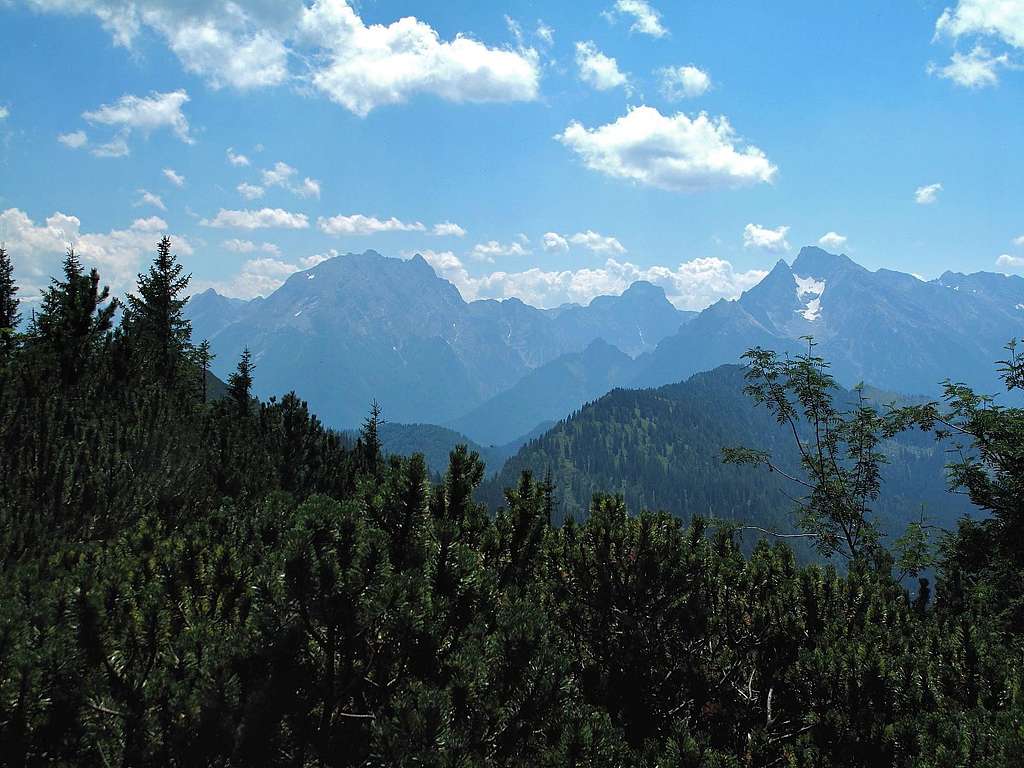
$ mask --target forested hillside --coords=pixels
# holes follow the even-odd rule
[[[260,368],[244,350],[221,398],[211,403],[204,385],[210,350],[191,335],[184,313],[187,280],[165,237],[115,326],[115,300],[71,252],[22,333],[10,261],[0,248],[0,757],[8,766],[392,766],[897,766],[1018,766],[1024,745],[1024,598],[1024,412],[994,407],[963,387],[949,387],[946,401],[882,415],[865,408],[839,419],[831,408],[832,383],[815,362],[789,368],[764,355],[751,361],[747,393],[788,419],[816,418],[830,428],[794,471],[805,486],[801,531],[848,561],[843,576],[831,568],[798,565],[787,544],[762,542],[745,556],[730,528],[649,513],[630,515],[621,497],[598,495],[584,523],[553,524],[557,488],[523,474],[492,509],[473,501],[485,473],[478,455],[456,448],[440,483],[431,483],[423,457],[385,457],[373,412],[354,443],[325,428],[292,393],[260,402],[251,395]],[[913,526],[890,553],[873,534],[865,503],[878,493],[876,435],[910,429],[951,431],[970,451],[953,468],[953,488],[967,493],[986,519],[962,524],[937,552],[927,529]],[[927,566],[935,555],[940,581],[906,592],[895,577]],[[1001,370],[1007,388],[1024,386],[1024,364],[1012,351]],[[774,467],[772,455],[750,450],[729,458]],[[672,458],[691,460],[721,447],[688,445]],[[722,411],[720,396],[703,410]]]
[[[687,520],[693,516],[718,517],[781,532],[794,530],[792,483],[778,473],[770,474],[722,463],[722,447],[754,446],[775,456],[781,469],[793,474],[799,471],[800,455],[791,433],[764,408],[757,408],[744,391],[744,369],[734,364],[696,375],[687,381],[651,390],[615,390],[581,409],[520,450],[482,490],[482,498],[499,504],[503,488],[514,482],[523,471],[550,478],[556,488],[556,522],[570,515],[579,520],[586,516],[593,494],[603,491],[620,493],[630,508],[664,511]],[[972,508],[965,498],[946,492],[947,449],[951,448],[919,433],[903,433],[881,446],[888,460],[881,467],[884,492],[873,509],[883,531],[895,536],[923,513],[933,524],[949,529]],[[837,389],[836,400],[851,409],[857,401],[855,393]],[[893,396],[877,393],[873,397],[879,411],[893,401]]]

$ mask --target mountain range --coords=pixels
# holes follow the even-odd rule
[[[245,346],[254,353],[256,393],[266,397],[294,388],[331,427],[350,428],[361,422],[374,398],[381,402],[389,422],[442,425],[485,446],[511,444],[561,419],[615,387],[660,387],[738,360],[753,345],[795,354],[806,349],[811,335],[839,381],[849,386],[861,380],[893,391],[937,395],[946,377],[989,391],[998,390],[994,364],[1009,339],[1024,337],[1024,278],[991,273],[963,274],[948,272],[931,282],[888,269],[868,270],[847,257],[806,246],[791,264],[781,259],[759,283],[734,300],[721,300],[699,313],[678,311],[658,286],[637,281],[619,296],[599,296],[587,304],[540,310],[517,299],[467,301],[420,256],[405,260],[384,257],[373,251],[336,257],[292,276],[268,297],[245,301],[224,297],[211,290],[192,296],[187,308],[196,339],[208,338],[216,355],[213,372],[226,377]]]
[[[420,255],[404,261],[368,252],[336,257],[294,275],[268,297],[247,302],[228,299],[211,290],[193,296],[187,307],[196,339],[208,338],[215,355],[214,372],[227,376],[245,347],[251,350],[256,367],[256,392],[264,397],[294,388],[330,426],[347,427],[359,424],[374,398],[383,404],[390,421],[443,424],[465,414],[520,381],[528,373],[561,356],[580,352],[598,338],[634,354],[647,353],[694,315],[675,309],[661,289],[647,283],[635,283],[621,295],[600,297],[586,306],[570,305],[550,310],[537,309],[516,299],[465,302],[453,284],[439,277]]]

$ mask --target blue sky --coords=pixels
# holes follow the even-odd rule
[[[244,297],[268,292],[292,272],[333,253],[374,249],[392,257],[421,252],[469,298],[516,295],[544,307],[623,289],[634,278],[652,279],[681,307],[698,308],[747,288],[778,259],[819,241],[864,263],[934,277],[946,270],[1024,272],[1024,0],[746,3],[603,0],[599,2],[407,2],[320,0],[16,0],[0,4],[0,230],[28,296],[34,296],[70,241],[120,291],[127,289],[163,231],[171,233],[196,285]]]

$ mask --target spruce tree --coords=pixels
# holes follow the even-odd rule
[[[244,348],[235,372],[231,374],[228,380],[228,391],[230,400],[237,406],[237,410],[243,414],[247,414],[250,409],[252,396],[251,391],[253,381],[252,374],[254,367],[252,363],[250,349]]]
[[[5,248],[0,245],[0,357],[7,357],[14,343],[14,335],[20,320],[18,290],[13,278],[13,265]]]
[[[196,349],[196,360],[200,369],[200,389],[202,397],[202,402],[206,403],[208,400],[208,379],[210,375],[210,364],[215,357],[211,350],[209,341],[205,338]]]
[[[110,292],[108,287],[100,288],[100,276],[95,268],[86,274],[74,250],[69,248],[63,264],[63,280],[51,279],[51,285],[43,293],[40,311],[34,317],[29,332],[29,342],[36,348],[57,358],[62,386],[66,389],[78,383],[90,358],[111,327],[118,304],[117,299],[109,300]]]
[[[182,275],[183,269],[172,252],[170,239],[165,235],[158,243],[156,256],[147,273],[138,275],[138,296],[128,295],[126,302],[124,325],[129,334],[140,347],[148,375],[166,385],[174,382],[184,353],[188,350],[192,324],[184,317],[184,308],[188,299],[183,294],[188,285],[191,275]]]
[[[377,475],[380,468],[383,451],[379,430],[384,421],[382,417],[382,409],[377,400],[372,400],[370,413],[363,422],[357,446],[358,455],[361,467],[370,474]]]

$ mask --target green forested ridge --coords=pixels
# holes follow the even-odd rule
[[[552,526],[557,488],[522,475],[493,511],[473,500],[485,472],[476,454],[456,448],[441,483],[431,484],[422,457],[383,456],[377,414],[372,412],[354,444],[325,429],[293,394],[262,403],[250,397],[259,369],[245,354],[222,399],[206,402],[203,355],[182,324],[183,279],[165,242],[118,328],[100,280],[70,254],[24,335],[13,333],[12,284],[0,280],[0,367],[0,759],[5,765],[190,766],[208,765],[451,766],[1014,766],[1024,747],[1022,694],[1024,413],[996,408],[951,384],[945,406],[919,405],[886,417],[886,429],[950,430],[969,449],[952,478],[989,516],[963,525],[942,547],[934,599],[912,598],[894,579],[894,560],[868,537],[845,569],[798,566],[788,545],[761,542],[745,557],[732,530],[660,514],[629,515],[621,498],[597,494],[585,522]],[[847,523],[860,512],[834,484],[848,477],[811,463],[816,526]],[[1023,385],[1021,362],[1011,355],[1003,370],[1008,387]],[[770,462],[770,455],[750,451],[733,458]],[[827,386],[795,394],[826,397]],[[872,487],[869,466],[856,476]]]
[[[743,444],[772,453],[782,470],[798,472],[801,459],[791,432],[744,394],[744,368],[733,364],[695,375],[687,381],[651,390],[615,390],[574,413],[514,455],[496,477],[482,486],[481,498],[492,504],[500,503],[502,490],[526,470],[539,477],[549,474],[556,488],[556,523],[569,515],[582,520],[595,493],[606,491],[622,494],[629,508],[662,511],[687,519],[694,514],[746,523],[775,531],[792,530],[791,483],[780,475],[723,464],[721,448]],[[889,460],[881,468],[885,491],[873,508],[883,532],[895,536],[923,512],[933,525],[952,529],[960,516],[976,512],[965,497],[946,492],[947,445],[921,433],[905,432],[885,441],[882,447]],[[880,409],[896,398],[885,393],[871,391],[872,399]],[[837,401],[850,403],[854,393],[836,390]]]

